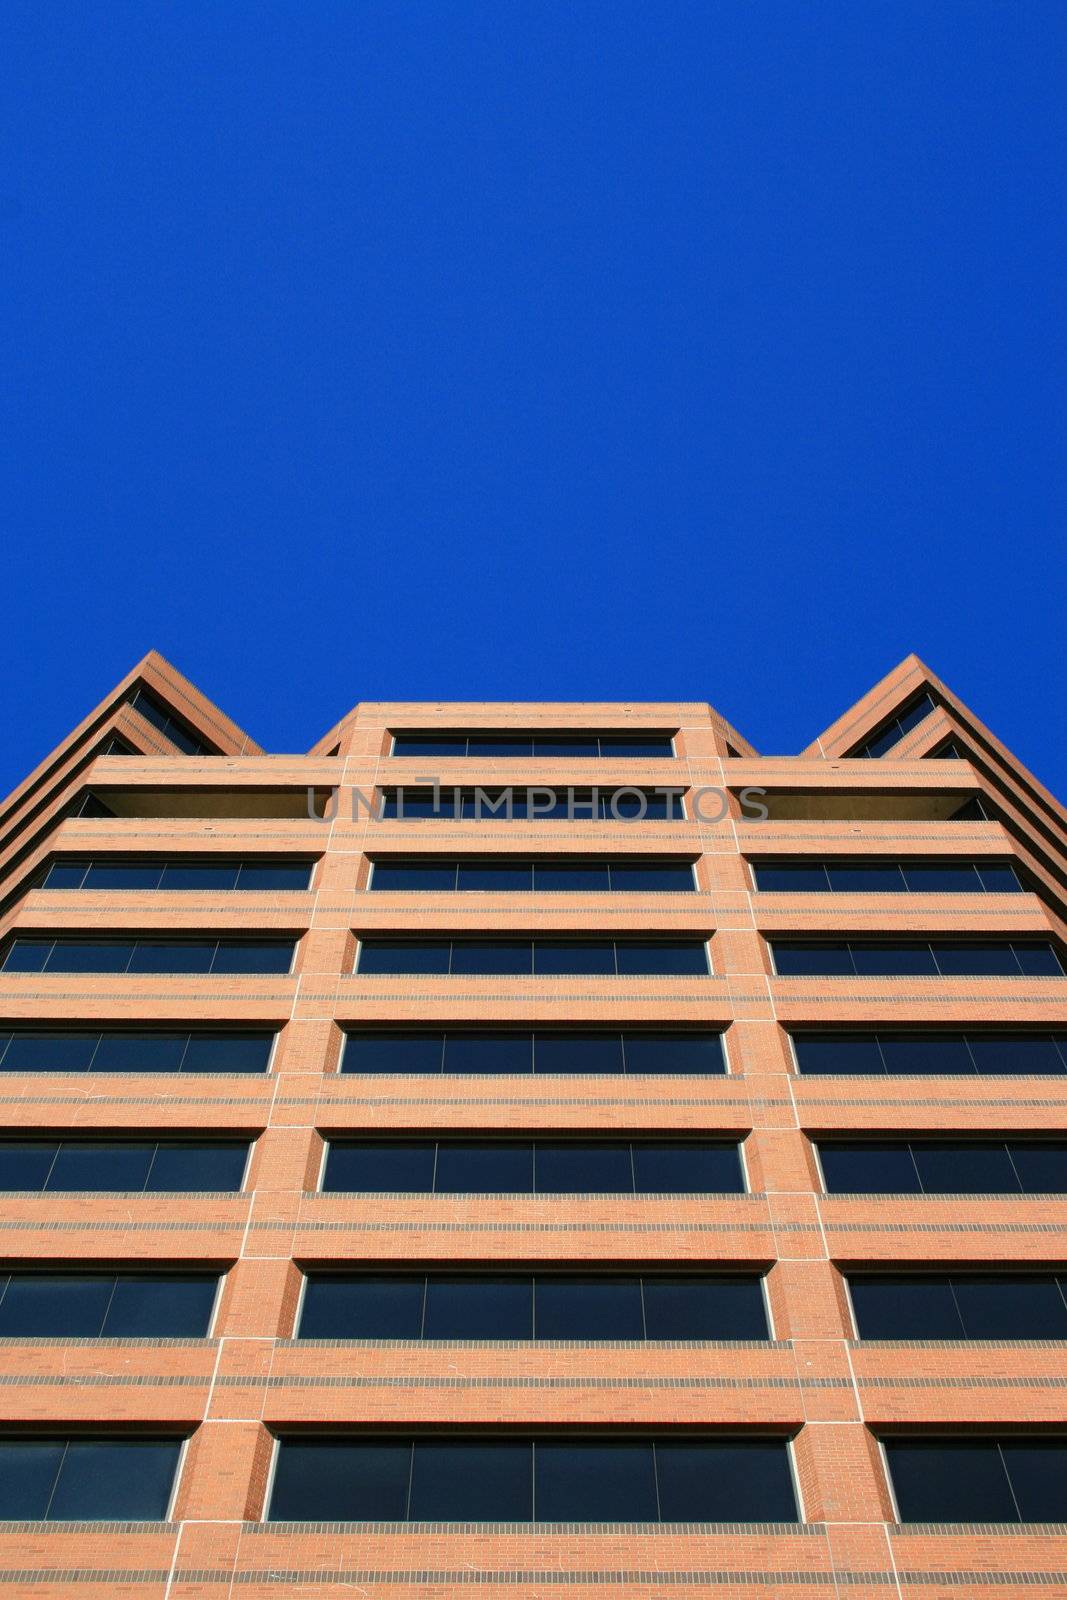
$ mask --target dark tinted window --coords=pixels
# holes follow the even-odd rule
[[[623,1037],[626,1071],[632,1074],[674,1074],[697,1075],[720,1074],[727,1070],[721,1035],[712,1033],[658,1033],[626,1032]]]
[[[166,1517],[180,1451],[180,1440],[140,1437],[110,1438],[0,1438],[0,1520],[105,1520],[160,1521]]]
[[[769,1332],[761,1280],[754,1276],[732,1278],[700,1277],[647,1277],[642,1281],[647,1338],[657,1340],[690,1339],[767,1339]]]
[[[250,861],[202,860],[179,858],[169,860],[104,859],[74,861],[65,859],[52,863],[43,881],[43,887],[94,890],[120,889],[131,890],[268,890],[307,889],[310,878],[310,865],[306,863],[272,862],[269,858]]]
[[[305,1338],[392,1339],[416,1339],[422,1336],[425,1278],[417,1277],[322,1275],[307,1278],[299,1326],[299,1336]]]
[[[147,690],[140,686],[132,694],[130,702],[137,712],[152,724],[183,752],[189,754],[215,754],[213,748]]]
[[[557,858],[526,860],[511,857],[502,859],[416,860],[385,859],[375,863],[370,886],[372,890],[469,891],[522,892],[530,891],[607,892],[640,892],[644,891],[689,892],[695,888],[692,867],[688,863],[622,860],[597,862]]]
[[[164,1192],[190,1190],[238,1191],[247,1161],[248,1144],[244,1141],[24,1140],[0,1141],[0,1190],[43,1191],[133,1191]]]
[[[433,1192],[436,1146],[432,1141],[416,1141],[405,1143],[398,1141],[330,1141],[322,1182],[322,1191],[369,1192]]]
[[[534,887],[534,872],[530,863],[519,860],[505,861],[459,862],[456,871],[455,888],[464,892],[530,892]]]
[[[999,1438],[982,1436],[889,1437],[883,1441],[902,1521],[910,1522],[1058,1522],[1067,1519],[1067,1440],[1061,1436],[1008,1436]]]
[[[640,1279],[540,1277],[536,1287],[536,1337],[548,1340],[642,1340],[645,1336]]]
[[[531,1519],[532,1455],[529,1444],[521,1440],[468,1438],[460,1440],[430,1438],[418,1440],[414,1449],[409,1513],[410,1520],[433,1521],[519,1521]]]
[[[661,1520],[673,1522],[714,1522],[745,1521],[790,1522],[796,1520],[797,1512],[788,1453],[780,1439],[734,1439],[721,1441],[687,1440],[658,1440],[655,1448]]]
[[[533,1185],[533,1152],[531,1144],[489,1140],[481,1141],[456,1140],[438,1143],[434,1187],[436,1193],[454,1193],[531,1192]]]
[[[199,1033],[110,1031],[101,1033],[73,1033],[28,1029],[0,1038],[0,1071],[112,1072],[150,1072],[245,1073],[266,1071],[274,1037],[270,1032]]]
[[[537,1520],[552,1522],[613,1522],[618,1521],[651,1522],[658,1520],[654,1451],[647,1440],[555,1440],[548,1438],[537,1441],[534,1453]]]
[[[828,864],[827,872],[830,888],[835,893],[859,893],[878,892],[901,893],[906,891],[906,883],[900,866],[895,864],[866,863],[858,862]]]
[[[466,1140],[455,1139],[438,1141],[330,1140],[322,1185],[324,1191],[488,1193],[628,1193],[745,1192],[738,1146],[734,1142],[573,1140],[567,1141]]]
[[[799,1070],[806,1075],[829,1074],[991,1074],[1046,1075],[1067,1072],[1067,1036],[1056,1034],[913,1032],[814,1033],[798,1032],[792,1036]]]
[[[569,975],[582,974],[611,976],[616,974],[616,950],[612,941],[558,941],[546,939],[537,941],[534,947],[534,971],[539,975]]]
[[[909,1144],[884,1141],[834,1141],[820,1143],[818,1148],[827,1193],[895,1193],[918,1192],[919,1181]]]
[[[922,1189],[928,1193],[955,1193],[964,1192],[1001,1193],[1018,1192],[1020,1185],[1007,1147],[1000,1143],[977,1143],[966,1144],[949,1141],[914,1142],[912,1149]]]
[[[397,1521],[407,1519],[412,1457],[412,1440],[386,1438],[356,1439],[289,1439],[283,1439],[278,1446],[268,1520],[329,1521]]]
[[[754,863],[752,869],[755,886],[760,892],[827,892],[830,886],[825,867],[820,863],[792,862],[788,863]]]
[[[51,941],[15,939],[9,947],[2,970],[17,971],[168,973],[289,972],[294,948],[292,941],[256,940],[176,940],[100,941],[67,938]]]
[[[284,1438],[280,1441],[268,1520],[320,1521],[351,1520],[530,1522],[796,1521],[797,1515],[786,1445],[782,1439],[731,1436],[711,1438],[677,1434],[655,1437],[477,1436]]]
[[[537,1193],[633,1193],[634,1178],[630,1143],[605,1141],[600,1143],[539,1141],[537,1147]]]
[[[414,756],[529,757],[533,755],[548,757],[669,757],[673,755],[673,738],[666,734],[596,734],[483,732],[466,735],[412,732],[394,734],[392,752],[394,756]]]
[[[1024,1193],[1067,1193],[1067,1141],[1013,1139],[1007,1142],[990,1140],[824,1141],[818,1146],[827,1192]]]
[[[392,941],[369,938],[361,941],[355,970],[360,974],[375,975],[383,974],[388,975],[447,974],[449,970],[450,945],[448,941]]]
[[[837,862],[782,862],[753,864],[755,886],[762,891],[821,892],[899,892],[946,893],[1019,892],[1022,886],[1011,864],[956,861],[865,862],[860,859]]]
[[[533,1287],[531,1279],[514,1277],[430,1276],[426,1282],[425,1316],[422,1336],[428,1339],[464,1340],[469,1339],[529,1339],[533,1334]]]
[[[778,941],[771,944],[775,972],[782,976],[833,975],[854,976],[855,970],[848,944],[816,943],[797,941]]]
[[[429,1033],[351,1032],[347,1035],[341,1066],[343,1072],[363,1073],[418,1074],[437,1073],[442,1070],[445,1035]]]
[[[906,1522],[1014,1522],[1020,1519],[996,1439],[935,1437],[931,1438],[891,1438],[883,1441],[901,1519]]]
[[[960,1035],[915,1033],[911,1034],[886,1034],[879,1040],[886,1072],[892,1075],[967,1074],[973,1072],[973,1061],[965,1039]]]
[[[617,969],[620,975],[690,975],[707,976],[711,969],[706,943],[699,940],[672,940],[649,941],[617,941],[616,948]]]
[[[454,941],[451,946],[451,962],[449,970],[452,975],[530,975],[532,971],[533,952],[530,941],[514,940],[492,941]]]
[[[610,869],[612,890],[631,892],[637,891],[690,892],[696,889],[692,866],[686,863],[671,863],[635,862],[620,864],[612,863]]]
[[[207,1333],[217,1286],[215,1274],[144,1273],[140,1274],[61,1273],[17,1272],[0,1279],[0,1337],[202,1337]]]
[[[456,886],[456,863],[445,861],[440,863],[383,860],[374,862],[369,888],[376,891],[437,890],[453,890]]]
[[[897,744],[935,709],[934,703],[929,694],[924,691],[918,698],[888,721],[880,730],[852,752],[852,756],[877,758],[883,755]]]
[[[854,975],[887,976],[928,975],[955,976],[1060,976],[1063,970],[1055,948],[1048,943],[938,941],[933,943],[876,941],[844,943],[796,941],[771,941],[776,973],[783,975]]]
[[[857,975],[891,976],[906,975],[936,975],[937,968],[931,949],[924,944],[888,943],[852,944],[850,948],[853,962]]]
[[[1053,1276],[1004,1275],[953,1276],[952,1287],[966,1336],[973,1339],[1019,1339],[1042,1338],[1067,1339],[1067,1301],[1064,1294],[1064,1282]]]
[[[451,1032],[349,1032],[342,1063],[342,1072],[416,1074],[441,1073],[523,1074],[533,1071],[543,1074],[721,1075],[726,1070],[722,1038],[718,1033],[639,1031],[621,1033],[544,1031],[459,1031]]]
[[[490,975],[707,975],[710,969],[706,944],[700,940],[510,940],[385,940],[370,938],[362,940],[355,970],[360,974],[397,975],[413,974]]]
[[[766,1340],[769,1336],[761,1281],[757,1276],[644,1276],[493,1273],[402,1275],[369,1272],[311,1276],[307,1279],[299,1325],[299,1337],[332,1339],[617,1340]]]
[[[636,1142],[633,1147],[636,1188],[637,1193],[691,1193],[740,1192],[744,1189],[738,1144],[734,1143],[689,1143],[682,1141]]]

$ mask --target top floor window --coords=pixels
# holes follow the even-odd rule
[[[184,753],[193,755],[216,754],[216,750],[192,730],[190,726],[174,714],[143,686],[138,685],[130,700],[131,707],[135,710]]]
[[[850,753],[854,757],[878,758],[900,742],[935,709],[935,704],[929,693],[924,691],[903,710],[892,717],[872,736]]]
[[[392,755],[404,757],[480,757],[489,759],[518,757],[581,758],[669,758],[674,756],[673,736],[667,733],[647,732],[616,733],[516,732],[504,730],[470,733],[400,732],[393,736]]]

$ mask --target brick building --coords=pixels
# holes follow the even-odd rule
[[[1067,991],[1063,971],[1067,821],[1057,802],[923,664],[911,656],[799,755],[762,757],[707,704],[361,704],[305,755],[267,755],[160,657],[150,655],[7,800],[2,811],[0,1230],[0,1593],[169,1600],[293,1597],[768,1597],[802,1600],[1067,1595]]]

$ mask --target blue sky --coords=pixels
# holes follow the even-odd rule
[[[918,650],[1049,785],[1067,791],[1062,705],[1067,97],[1063,0],[863,0],[673,0],[294,3],[8,3],[0,18],[0,296],[3,362],[0,484],[8,553],[0,645],[7,693],[0,790],[10,788],[151,645],[161,650],[270,749],[304,749],[358,698],[708,698],[765,752],[797,750],[910,649]]]

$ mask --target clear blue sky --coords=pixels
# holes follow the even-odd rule
[[[7,713],[0,790],[11,787],[151,645],[159,648],[270,749],[304,749],[358,698],[708,698],[764,751],[797,750],[905,653],[917,649],[1051,786],[1067,791],[1063,712],[1067,6],[1060,0],[658,0],[532,0],[28,3],[7,0],[0,17],[0,248],[2,525],[9,539],[0,634]]]

